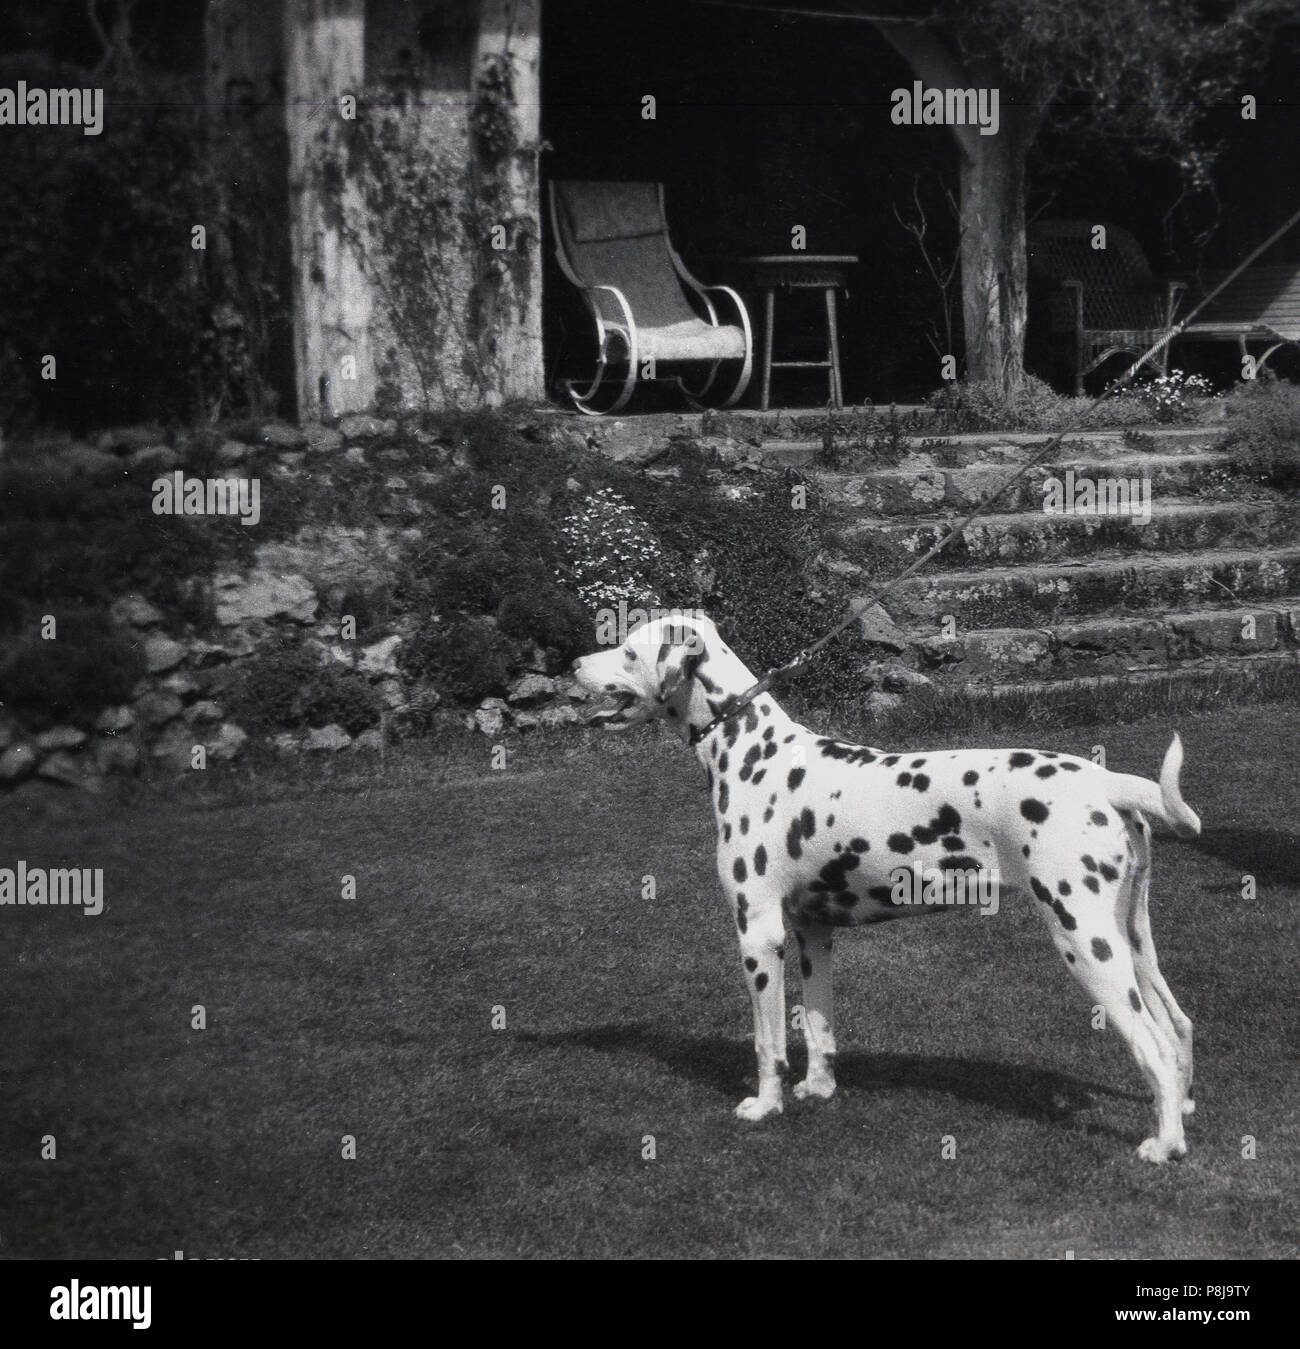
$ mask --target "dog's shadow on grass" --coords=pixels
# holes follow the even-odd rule
[[[1288,831],[1237,827],[1213,827],[1204,829],[1199,837],[1186,841],[1186,846],[1219,860],[1244,873],[1250,873],[1260,882],[1265,884],[1278,882],[1296,884],[1295,858],[1300,848],[1300,834]]]
[[[836,1077],[840,1088],[861,1095],[917,1090],[976,1102],[1028,1120],[1043,1123],[1068,1121],[1091,1108],[1098,1097],[1130,1101],[1148,1100],[1141,1092],[1124,1090],[1074,1077],[1055,1070],[983,1059],[849,1050],[836,1058]],[[603,1025],[550,1034],[523,1034],[521,1040],[552,1046],[573,1046],[602,1053],[656,1058],[672,1072],[690,1077],[725,1096],[737,1098],[754,1087],[755,1070],[752,1046],[749,1042],[685,1034],[660,1025],[640,1023]],[[804,1047],[796,1041],[790,1044],[788,1085],[802,1077],[806,1062]],[[1127,1134],[1098,1121],[1092,1128],[1125,1140]]]

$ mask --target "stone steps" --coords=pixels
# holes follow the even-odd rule
[[[1134,682],[1219,675],[1246,680],[1255,672],[1300,663],[1300,513],[1295,502],[1236,475],[1219,428],[1155,429],[1135,437],[1112,433],[1073,434],[1011,487],[918,575],[903,582],[884,601],[906,647],[900,659],[940,684],[994,696],[1016,689],[1100,688]],[[763,444],[764,459],[807,464],[827,513],[827,565],[833,571],[872,581],[887,579],[928,550],[1049,437],[1026,435],[912,438],[895,446],[896,462],[847,471],[816,468],[821,443],[786,441]],[[1049,478],[1087,508],[1084,480],[1139,480],[1138,514],[1045,512]],[[1150,520],[1141,520],[1145,483],[1150,483]],[[856,463],[869,458],[870,445],[857,447]]]
[[[1040,510],[981,514],[931,565],[940,570],[978,565],[1047,562],[1103,554],[1148,553],[1233,548],[1257,548],[1300,543],[1300,519],[1288,503],[1266,500],[1238,502],[1189,498],[1154,497],[1147,504],[1150,516],[1045,514]],[[901,518],[855,520],[831,531],[829,538],[851,562],[879,556],[882,550],[894,551],[902,564],[925,552],[947,535],[956,519],[927,513]]]
[[[1025,674],[1044,684],[1091,676],[1119,676],[1138,672],[1159,673],[1175,668],[1195,668],[1229,658],[1236,660],[1300,656],[1300,594],[1291,594],[1263,604],[1193,608],[1136,616],[1096,617],[1035,628],[989,628],[943,636],[914,631],[910,634],[925,674],[958,677],[967,683],[994,684]]]

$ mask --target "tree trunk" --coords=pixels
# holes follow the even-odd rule
[[[1025,161],[1037,127],[1037,115],[1010,101],[1008,83],[996,65],[986,62],[965,63],[927,27],[908,24],[881,24],[877,30],[900,52],[927,88],[996,88],[999,92],[999,129],[995,135],[981,135],[978,126],[948,126],[959,150],[962,304],[967,379],[993,382],[1008,390],[1024,382],[1024,342],[1028,303],[1025,231]]]
[[[348,93],[360,100],[364,75],[365,0],[285,0],[286,121],[289,147],[290,222],[293,262],[293,312],[297,411],[300,421],[368,409],[375,398],[375,377],[370,341],[371,297],[358,254],[364,250],[364,212],[355,184],[341,174],[340,201],[325,199],[320,160],[327,150],[339,151],[345,124],[340,111],[340,97]],[[340,215],[348,226],[348,240],[339,224]]]
[[[1025,145],[1012,109],[1003,107],[998,135],[974,138],[974,155],[961,157],[960,180],[962,304],[968,379],[993,383],[1008,391],[1024,382],[1024,347],[1028,300],[1025,225]]]
[[[541,287],[538,152],[540,137],[540,0],[483,0],[474,66],[476,83],[494,62],[504,62],[510,73],[512,98],[508,112],[512,128],[512,149],[494,163],[477,154],[475,165],[481,197],[498,203],[506,230],[505,248],[492,255],[477,284],[477,319],[491,348],[492,397],[540,400],[544,386],[541,334]]]

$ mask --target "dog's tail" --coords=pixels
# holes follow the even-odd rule
[[[1181,837],[1195,837],[1202,831],[1199,816],[1187,804],[1181,794],[1179,781],[1183,758],[1181,738],[1175,733],[1163,761],[1158,784],[1140,776],[1107,772],[1107,797],[1114,806],[1138,810],[1163,822]]]

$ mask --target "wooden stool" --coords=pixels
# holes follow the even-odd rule
[[[837,319],[837,292],[842,291],[847,295],[846,270],[860,261],[854,255],[821,255],[792,252],[787,254],[752,256],[741,259],[754,273],[756,285],[764,291],[765,335],[760,408],[768,411],[772,370],[790,368],[827,369],[830,401],[836,409],[843,406]],[[822,361],[773,361],[774,302],[776,289],[822,289],[825,297],[828,342],[827,359]]]

